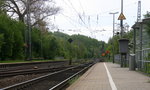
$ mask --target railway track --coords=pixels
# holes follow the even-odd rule
[[[68,61],[44,61],[46,62],[42,61],[44,62],[35,62],[21,63],[16,63],[4,64],[0,64],[0,72],[6,72],[13,71],[22,70],[26,70],[38,68],[38,69],[41,68],[52,68],[59,67],[61,64],[61,66],[64,65],[64,66],[68,65]]]
[[[34,78],[34,79],[23,82],[13,85],[0,89],[1,90],[21,90],[19,89],[26,90],[59,90],[63,88],[67,85],[69,80],[70,80],[77,75],[78,75],[84,72],[90,67],[94,64],[92,63],[87,63],[89,64],[85,64],[77,66],[64,69],[56,72],[50,73],[46,75],[38,77],[39,78]]]
[[[5,72],[0,72],[0,78],[8,77],[20,75],[25,75],[34,74],[45,73],[49,73],[53,72],[64,69],[72,66],[68,66],[64,67],[65,66],[61,67],[53,68],[48,68],[36,69],[22,70],[11,71]]]

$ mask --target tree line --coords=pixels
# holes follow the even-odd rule
[[[54,32],[54,33],[47,31],[43,31],[38,28],[34,27],[32,27],[31,39],[32,45],[32,58],[55,59],[53,58],[57,57],[70,58],[71,55],[73,59],[74,58],[97,58],[101,56],[101,50],[104,43],[104,42],[96,40],[86,36],[80,35],[74,35],[70,36],[66,34],[59,32]],[[5,13],[1,13],[0,16],[0,58],[1,60],[5,60],[12,59],[10,60],[21,59],[25,59],[26,57],[25,49],[29,47],[28,46],[25,42],[25,30],[27,30],[27,26],[23,22],[13,19]],[[69,43],[68,40],[70,38],[74,41],[71,43]]]
[[[57,4],[52,0],[1,0],[0,3],[0,58],[1,60],[5,60],[12,59],[10,60],[21,59],[27,59],[28,57],[28,53],[27,51],[30,45],[26,41],[26,39],[30,39],[26,36],[26,32],[28,31],[28,17],[27,17],[30,13],[30,17],[31,23],[30,21],[31,27],[31,41],[32,45],[31,50],[31,55],[32,59],[38,58],[49,59],[54,59],[55,57],[72,58],[95,58],[100,57],[102,52],[104,52],[104,48],[105,42],[99,41],[95,39],[81,35],[74,35],[70,36],[66,34],[58,32],[51,33],[47,28],[47,26],[50,21],[47,21],[48,17],[52,16],[60,12],[61,8],[55,5]],[[74,41],[71,43],[68,42],[68,38],[69,40],[70,38]]]

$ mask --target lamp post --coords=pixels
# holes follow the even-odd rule
[[[123,35],[123,19],[120,20],[121,33],[121,38]],[[121,0],[121,12],[123,15],[123,0]]]
[[[115,12],[111,13],[108,13],[113,15],[113,36],[114,36],[115,24],[115,14],[118,14],[120,12]]]
[[[119,45],[121,57],[121,67],[125,66],[126,68],[126,57],[128,56],[126,56],[128,52],[122,52],[122,51],[125,47],[121,44],[123,43],[124,44],[125,42],[127,48],[128,47],[127,43],[128,45],[128,40],[127,39],[123,39],[123,34],[124,30],[122,29],[124,29],[123,24],[123,20],[125,20],[126,19],[123,13],[123,0],[121,0],[121,13],[119,17],[118,16],[118,20],[120,20],[121,34],[121,39],[119,41]]]
[[[113,35],[114,37],[115,25],[115,14],[118,14],[120,12],[115,12],[111,13],[108,13],[113,15]],[[114,62],[114,45],[112,41],[113,50],[112,48],[113,53],[112,51],[113,57],[113,64]]]

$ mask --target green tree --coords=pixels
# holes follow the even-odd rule
[[[3,42],[4,38],[3,34],[0,34],[0,54],[1,52],[1,48],[4,43],[4,40]]]
[[[44,33],[43,40],[43,57],[46,59],[52,59],[56,57],[54,56],[58,56],[57,55],[59,51],[58,52],[59,48],[59,44],[57,40],[52,34],[53,33],[46,33],[45,35]]]
[[[150,21],[147,21],[146,24],[145,28],[148,34],[150,35]],[[150,12],[147,12],[144,16],[144,18],[149,18],[150,16]]]
[[[2,7],[4,3],[3,1],[0,1],[0,14],[3,13],[3,7]]]
[[[38,23],[42,21],[47,21],[43,19],[45,19],[50,16],[57,14],[60,9],[58,6],[57,8],[53,0],[1,0],[2,3],[2,1],[4,2],[2,6],[4,6],[1,8],[6,9],[6,11],[14,17],[18,17],[18,21],[19,20],[25,23],[26,21],[25,19],[27,14],[28,8],[30,9],[30,12],[32,16],[31,18],[32,20],[32,26],[34,26],[38,24],[39,25]],[[29,4],[30,8],[28,7]],[[46,4],[49,3],[48,5]],[[29,3],[30,1],[30,5]]]
[[[42,38],[41,31],[35,28],[33,28],[32,31],[32,58],[38,58],[42,57],[42,52],[43,54],[42,47]]]
[[[59,38],[60,41],[61,39],[60,47],[61,45],[61,55],[67,56],[68,59],[70,54],[71,55],[72,55],[73,58],[95,58],[93,57],[97,58],[100,57],[100,49],[102,45],[102,42],[100,41],[95,40],[97,39],[93,39],[89,37],[81,35],[74,35],[70,36],[59,32],[56,32],[54,33],[55,37]],[[73,40],[73,42],[72,42],[70,47],[70,43],[67,40],[70,38],[74,39]],[[72,49],[72,53],[70,53],[70,48]]]
[[[13,20],[5,14],[1,14],[0,17],[0,34],[3,34],[3,42],[4,42],[1,47],[1,51],[0,56],[1,54],[1,59],[5,60],[6,59],[13,58],[11,59],[20,58],[24,56],[22,54],[23,50],[22,52],[23,48],[22,49],[23,45],[23,39],[22,32],[24,29],[24,24],[21,23],[14,20]]]

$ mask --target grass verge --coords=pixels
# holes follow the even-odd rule
[[[80,75],[78,75],[69,81],[69,85],[71,85],[76,81],[79,79]]]
[[[0,61],[0,63],[20,63],[33,62],[40,62],[53,61],[61,61],[59,60],[29,60],[31,61],[23,60],[7,60],[3,61]]]

